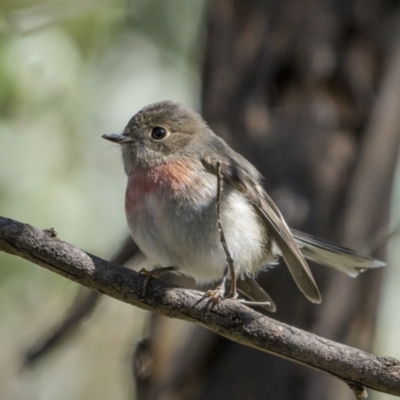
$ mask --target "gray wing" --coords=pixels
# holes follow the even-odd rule
[[[257,210],[265,222],[266,228],[279,248],[291,274],[299,288],[308,299],[315,303],[321,303],[321,295],[307,263],[294,239],[292,234],[277,207],[261,186],[261,177],[257,170],[245,159],[234,151],[220,139],[215,141],[214,151],[211,156],[209,154],[201,159],[203,164],[208,171],[216,174],[218,163],[221,163],[221,171],[225,181],[230,185],[244,194]]]

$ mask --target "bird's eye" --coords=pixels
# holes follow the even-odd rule
[[[157,126],[152,129],[151,136],[154,140],[162,140],[167,137],[168,133],[166,129]]]

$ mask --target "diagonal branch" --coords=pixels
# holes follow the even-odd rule
[[[146,277],[131,270],[96,257],[58,239],[52,229],[43,231],[26,224],[0,217],[0,250],[21,257],[81,284],[97,290],[114,298],[161,315],[193,322],[234,341],[297,362],[333,375],[346,382],[352,388],[366,387],[394,395],[400,396],[400,361],[390,358],[377,357],[366,352],[322,338],[264,316],[234,300],[223,300],[211,311],[205,314],[200,306],[192,307],[201,296],[200,292],[182,288],[156,280],[150,282],[144,298],[141,294],[144,281]]]

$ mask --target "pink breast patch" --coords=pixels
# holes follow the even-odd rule
[[[125,207],[127,214],[134,213],[142,208],[149,196],[159,196],[161,200],[165,200],[169,196],[173,198],[179,197],[188,193],[189,186],[195,190],[199,185],[199,179],[196,180],[195,171],[180,161],[174,161],[155,166],[132,174],[128,178],[125,201]]]

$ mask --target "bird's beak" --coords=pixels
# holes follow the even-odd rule
[[[128,137],[121,134],[113,133],[109,134],[106,134],[102,135],[103,138],[115,143],[120,144],[121,144],[125,141],[129,141],[129,139]]]

